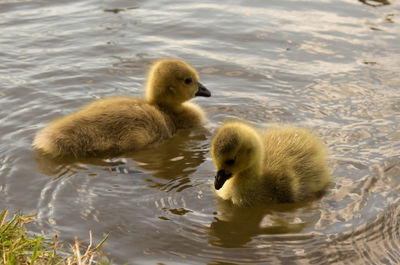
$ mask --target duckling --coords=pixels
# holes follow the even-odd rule
[[[156,145],[169,138],[179,129],[198,127],[204,125],[206,121],[204,112],[198,105],[186,101],[198,96],[211,97],[210,91],[200,83],[198,74],[194,68],[184,61],[179,59],[162,59],[155,62],[150,69],[147,78],[145,98],[125,97],[119,97],[99,100],[74,113],[54,121],[36,134],[33,143],[34,149],[38,150],[55,158],[60,157],[67,157],[78,158],[109,155],[118,155],[124,153],[143,149],[150,146]]]
[[[321,141],[306,129],[291,127],[279,127],[259,132],[249,125],[241,122],[229,122],[222,126],[217,132],[212,141],[211,154],[217,170],[214,185],[217,196],[239,206],[252,206],[270,203],[280,203],[299,202],[314,194],[318,194],[326,188],[332,180],[328,168],[325,148]]]

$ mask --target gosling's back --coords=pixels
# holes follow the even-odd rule
[[[300,201],[310,194],[318,192],[322,190],[330,183],[331,179],[330,173],[327,164],[327,156],[325,147],[321,141],[309,131],[305,129],[293,127],[278,127],[269,129],[261,133],[264,147],[264,162],[263,174],[269,185],[274,187],[275,193],[275,201],[282,202]]]
[[[135,98],[112,98],[97,101],[91,104],[87,107],[71,115],[58,119],[39,132],[35,138],[33,145],[36,148],[54,156],[64,156],[69,154],[75,157],[84,157],[100,155],[112,155],[122,153],[128,151],[134,151],[171,137],[176,130],[175,124],[171,120],[168,115],[166,115],[155,106],[148,104],[141,99]]]

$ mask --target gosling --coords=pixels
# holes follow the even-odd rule
[[[238,206],[254,206],[272,203],[283,203],[298,202],[323,191],[331,181],[325,148],[321,141],[306,129],[291,127],[277,127],[262,132],[258,132],[250,126],[241,122],[231,122],[222,126],[217,132],[212,141],[211,154],[217,170],[214,184],[215,192],[220,198],[227,200]]]
[[[148,73],[145,99],[130,97],[121,97],[98,100],[77,112],[54,121],[36,134],[33,143],[33,148],[55,158],[64,157],[79,158],[101,156],[116,155],[139,150],[151,146],[156,145],[169,138],[179,129],[192,128],[204,125],[206,121],[204,111],[197,105],[186,101],[198,96],[211,97],[210,91],[200,83],[198,74],[194,68],[184,61],[179,59],[160,59],[153,64]]]

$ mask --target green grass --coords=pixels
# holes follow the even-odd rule
[[[111,262],[105,257],[100,249],[103,245],[108,235],[95,247],[93,247],[92,234],[89,233],[90,238],[88,247],[83,247],[75,237],[75,244],[68,250],[59,244],[57,234],[55,234],[53,239],[47,238],[43,235],[37,236],[38,235],[29,236],[27,231],[25,225],[34,221],[34,214],[26,215],[14,214],[11,220],[7,221],[8,210],[6,208],[0,215],[0,264],[9,265],[19,264],[24,265],[48,265],[65,264],[70,265],[111,264]]]

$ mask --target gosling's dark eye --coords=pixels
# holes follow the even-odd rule
[[[184,80],[185,84],[189,85],[190,84],[192,83],[192,78],[188,77],[190,78],[187,78]]]
[[[232,165],[236,162],[235,161],[234,159],[229,159],[225,161],[225,164],[228,165]]]

